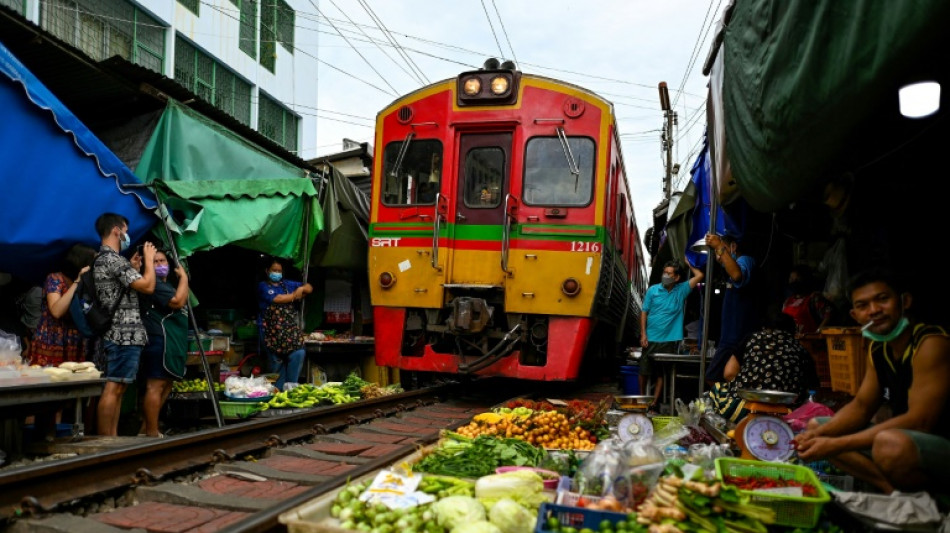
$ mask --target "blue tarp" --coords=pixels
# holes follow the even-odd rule
[[[157,205],[153,195],[143,189],[128,190],[122,186],[142,182],[0,42],[0,108],[4,112],[0,124],[0,272],[7,272],[31,281],[41,281],[47,274],[58,270],[60,261],[69,247],[80,241],[97,247],[99,240],[94,227],[95,219],[104,212],[120,213],[129,219],[131,240],[136,241],[160,220],[151,212]]]

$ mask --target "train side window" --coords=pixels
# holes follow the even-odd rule
[[[465,157],[464,172],[465,182],[463,199],[467,208],[494,208],[500,206],[505,172],[505,154],[503,149],[498,147],[478,147],[468,151]]]
[[[531,205],[581,206],[589,204],[592,196],[595,150],[595,144],[592,139],[583,137],[568,137],[568,144],[580,174],[575,175],[571,172],[569,160],[558,137],[535,137],[528,141],[525,152],[523,193],[524,203]]]
[[[422,140],[410,139],[404,151],[405,141],[392,142],[386,146],[384,153],[382,184],[382,201],[386,205],[434,204],[436,194],[440,191],[442,171],[442,157],[443,147],[439,140]],[[400,160],[400,153],[405,151]]]

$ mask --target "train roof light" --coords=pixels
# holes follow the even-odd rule
[[[510,81],[507,76],[500,75],[492,78],[490,86],[491,92],[496,95],[501,95],[505,94],[508,90]]]
[[[472,77],[464,80],[463,85],[463,91],[465,95],[470,96],[477,96],[481,89],[481,83],[480,79],[476,77]]]

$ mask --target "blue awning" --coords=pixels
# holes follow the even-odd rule
[[[104,212],[118,213],[128,218],[133,242],[144,236],[159,220],[152,212],[157,205],[153,195],[144,189],[129,190],[125,185],[142,183],[111,151],[0,43],[0,108],[5,112],[0,127],[0,250],[0,272],[7,272],[28,280],[39,281],[47,274],[58,270],[60,260],[69,247],[79,241],[96,247],[99,241],[94,228],[95,219]]]

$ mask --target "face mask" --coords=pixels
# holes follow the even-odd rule
[[[165,264],[155,265],[155,272],[158,277],[163,278],[167,277],[169,273],[170,269],[169,265]]]
[[[130,237],[127,233],[123,233],[123,234],[120,240],[120,251],[124,251],[128,249],[130,245]]]
[[[282,273],[278,272],[270,272],[269,275],[269,279],[273,282],[277,282],[281,281],[282,277]]]
[[[661,278],[661,282],[664,287],[668,287],[672,285],[674,282],[674,278],[671,276],[663,274]]]
[[[901,335],[909,324],[909,320],[905,317],[902,317],[892,331],[886,334],[878,334],[874,333],[869,330],[865,330],[862,332],[862,336],[873,341],[882,342],[891,342]]]

